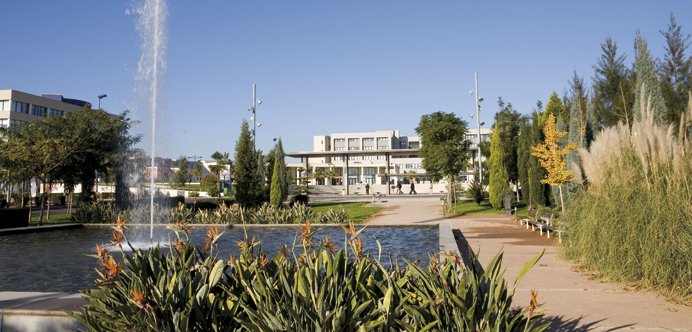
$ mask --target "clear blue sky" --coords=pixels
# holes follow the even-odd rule
[[[207,159],[216,150],[233,154],[242,118],[249,119],[252,83],[257,83],[259,100],[258,118],[262,125],[257,131],[258,147],[266,152],[273,146],[272,137],[282,137],[286,151],[303,151],[312,149],[312,136],[339,132],[399,129],[403,135],[413,135],[421,115],[437,111],[454,112],[469,122],[475,101],[467,92],[473,88],[473,72],[479,72],[479,89],[484,101],[482,119],[490,125],[500,95],[522,113],[530,113],[539,99],[545,102],[552,91],[562,94],[573,71],[590,81],[600,50],[600,44],[608,35],[614,39],[630,65],[633,59],[633,42],[637,29],[647,39],[654,57],[663,57],[663,39],[658,30],[665,30],[672,11],[686,34],[692,32],[692,2],[688,1],[463,1],[174,1],[168,2],[166,67],[161,91],[159,155],[170,157],[200,155]],[[14,89],[36,94],[57,93],[98,104],[96,96],[106,92],[102,107],[114,114],[130,108],[134,118],[143,119],[149,114],[135,92],[135,76],[140,53],[140,37],[135,27],[136,15],[129,14],[141,1],[4,1],[0,89]],[[146,119],[134,132],[149,133]]]

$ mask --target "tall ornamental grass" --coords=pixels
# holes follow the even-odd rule
[[[602,275],[614,280],[628,282],[640,287],[654,289],[684,302],[690,303],[692,279],[692,149],[689,139],[692,116],[692,100],[678,127],[655,124],[649,102],[643,101],[642,117],[634,121],[631,128],[622,123],[604,130],[599,134],[589,150],[581,149],[580,154],[583,164],[583,174],[575,174],[588,184],[575,195],[563,220],[568,228],[565,250],[567,256]],[[673,134],[677,128],[678,136]]]

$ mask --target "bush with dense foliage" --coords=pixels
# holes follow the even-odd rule
[[[673,135],[673,126],[667,127],[656,124],[651,111],[643,110],[641,120],[635,120],[631,128],[622,123],[600,132],[589,151],[582,149],[580,153],[583,164],[583,173],[576,176],[588,181],[588,186],[575,194],[567,212],[562,219],[568,229],[568,237],[565,249],[567,255],[585,266],[613,279],[635,283],[639,286],[656,289],[689,302],[692,289],[692,211],[692,146],[688,132],[692,125],[692,104],[687,113],[683,114],[678,136]],[[647,105],[645,100],[639,104]]]
[[[534,292],[529,307],[522,310],[513,307],[514,290],[508,289],[501,270],[501,252],[483,269],[474,258],[470,268],[464,268],[459,257],[453,255],[440,261],[433,257],[427,269],[411,263],[402,268],[397,265],[384,266],[378,259],[364,254],[359,235],[362,229],[346,228],[344,248],[338,249],[330,239],[314,239],[310,224],[303,227],[301,243],[290,250],[281,250],[272,258],[262,251],[260,242],[247,238],[237,244],[243,251],[238,257],[231,256],[226,260],[219,257],[214,244],[221,235],[215,228],[210,228],[203,248],[196,248],[190,244],[186,225],[180,223],[177,239],[167,249],[155,248],[145,251],[133,248],[124,236],[124,225],[119,223],[115,228],[113,244],[128,247],[131,252],[119,249],[120,262],[107,250],[97,245],[97,254],[99,277],[96,288],[84,292],[86,303],[79,312],[71,314],[90,331],[315,331],[404,331],[542,331],[548,326],[539,322],[541,315]],[[519,272],[520,279],[539,258],[540,254]]]

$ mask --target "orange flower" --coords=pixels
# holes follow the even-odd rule
[[[231,254],[228,261],[227,265],[232,267],[233,266],[234,266],[235,259],[234,255]]]
[[[323,239],[324,246],[329,252],[333,254],[334,252],[336,247],[336,243],[330,240],[328,236],[324,236]]]
[[[205,243],[203,249],[204,252],[208,251],[216,238],[219,234],[218,230],[216,227],[212,227],[207,231]]]
[[[536,289],[532,289],[531,292],[531,296],[530,303],[528,308],[529,314],[528,312],[528,316],[530,319],[533,315],[535,311],[539,306],[537,300],[537,291]]]
[[[115,246],[121,247],[121,242],[123,238],[123,234],[121,230],[115,229],[111,231],[113,232],[112,233],[113,239],[111,243],[114,247]]]
[[[108,249],[103,248],[97,244],[96,245],[96,251],[95,255],[98,259],[100,261],[104,261],[106,258],[108,253]]]
[[[141,308],[144,304],[144,293],[136,290],[133,290],[132,293],[132,299],[135,304],[139,307]]]
[[[112,256],[109,256],[107,260],[101,265],[102,267],[105,271],[107,280],[111,280],[117,276],[120,272],[122,269],[122,265],[115,262],[115,261]]]
[[[179,239],[176,239],[173,244],[174,248],[178,251],[182,250],[185,246],[185,242]]]

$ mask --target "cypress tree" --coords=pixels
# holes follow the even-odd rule
[[[286,167],[284,159],[284,152],[280,138],[274,149],[274,164],[271,185],[270,203],[275,206],[280,206],[287,197],[288,195],[288,181],[286,171]]]
[[[491,150],[489,164],[490,164],[489,187],[489,197],[491,205],[496,209],[501,209],[502,207],[504,193],[509,191],[509,177],[504,160],[505,160],[504,152],[502,146],[503,143],[499,131],[493,131],[490,150]]]
[[[529,166],[530,152],[531,142],[530,144],[531,127],[529,118],[526,116],[522,116],[519,121],[519,133],[517,141],[517,163],[518,177],[521,189],[522,200],[527,204],[530,200],[530,196],[528,170]]]
[[[502,153],[504,157],[504,163],[510,182],[514,183],[518,187],[519,175],[518,177],[517,150],[517,138],[519,134],[519,123],[520,115],[513,107],[511,103],[506,103],[500,96],[498,103],[500,111],[495,114],[495,122],[493,126],[493,132],[497,131],[500,137]],[[517,200],[519,199],[517,191]]]
[[[601,45],[602,53],[598,61],[598,64],[594,67],[595,73],[593,80],[593,85],[595,105],[594,112],[596,116],[599,127],[609,127],[614,125],[621,121],[625,123],[632,123],[632,108],[634,96],[632,94],[631,82],[628,71],[624,63],[625,55],[617,55],[617,45],[609,36]]]
[[[665,117],[666,122],[675,125],[679,123],[681,115],[686,109],[688,98],[687,92],[692,90],[692,56],[686,55],[686,51],[689,45],[690,34],[683,36],[680,25],[678,25],[673,14],[671,13],[667,32],[660,31],[665,38],[666,42],[665,48],[666,52],[659,71],[661,76],[661,88],[667,107],[667,113]]]
[[[263,194],[261,185],[262,179],[259,177],[257,155],[252,146],[252,140],[247,121],[243,120],[241,127],[241,132],[238,141],[236,142],[235,163],[233,170],[236,186],[236,191],[235,198],[238,203],[243,206],[260,204]]]
[[[635,61],[636,79],[635,94],[633,112],[635,119],[640,119],[642,115],[641,112],[641,102],[645,103],[644,107],[646,107],[646,103],[651,103],[654,118],[657,123],[665,125],[667,111],[665,103],[657,77],[654,61],[648,49],[647,41],[637,32],[635,43],[636,58]]]

